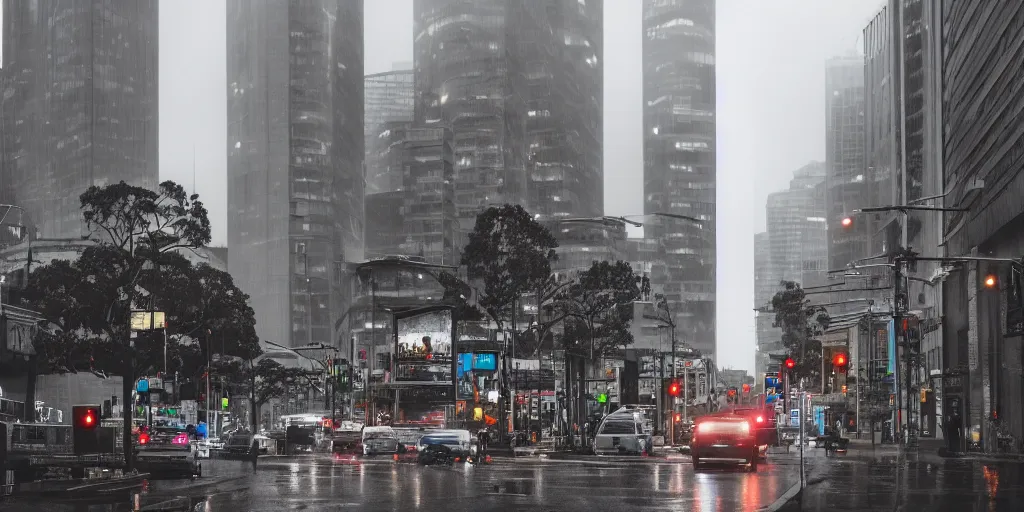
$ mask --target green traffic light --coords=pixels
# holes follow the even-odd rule
[[[602,403],[602,404],[607,402],[607,395],[603,393],[602,393],[598,395],[597,399],[598,403]]]

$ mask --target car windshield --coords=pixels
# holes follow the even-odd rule
[[[622,421],[607,421],[601,431],[602,434],[636,434],[636,428],[635,423]]]
[[[368,440],[379,439],[397,439],[396,435],[392,432],[369,432],[364,435],[364,438]]]

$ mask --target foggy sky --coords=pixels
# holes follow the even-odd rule
[[[718,0],[717,12],[718,174],[718,365],[753,370],[754,331],[753,314],[753,233],[764,230],[764,205],[768,192],[785,188],[794,170],[811,160],[824,160],[824,62],[828,57],[859,51],[861,30],[882,4],[881,0]],[[223,0],[165,0],[160,2],[160,179],[173,179],[191,189],[193,181],[210,211],[214,244],[226,244],[226,144],[225,9]],[[605,137],[604,162],[606,215],[625,215],[643,212],[642,177],[641,1],[637,0],[605,0]],[[394,62],[412,61],[412,0],[374,0],[366,2],[365,73],[388,71]]]

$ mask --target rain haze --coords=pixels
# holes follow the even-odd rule
[[[717,2],[718,205],[718,284],[717,331],[719,366],[753,370],[754,331],[751,313],[753,290],[752,234],[763,230],[767,193],[785,188],[795,169],[812,160],[824,160],[824,62],[829,57],[861,52],[860,32],[881,3],[871,0],[786,0],[763,2],[733,0]],[[193,182],[212,213],[214,244],[226,244],[226,206],[225,3],[206,0],[160,1],[160,179],[172,179],[190,187]],[[604,177],[606,215],[628,215],[643,212],[641,9],[638,0],[606,0],[605,5]],[[389,71],[395,63],[412,62],[412,0],[378,0],[365,3],[365,74]]]

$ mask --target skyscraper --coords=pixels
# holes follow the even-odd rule
[[[528,90],[526,120],[528,191],[528,209],[542,218],[589,217],[603,215],[603,4],[601,0],[582,2],[575,0],[530,0],[526,2],[528,10],[522,38]]]
[[[84,0],[72,2],[52,0],[3,0],[3,84],[0,102],[0,184],[6,199],[24,208],[30,225],[43,237],[77,238],[84,233],[79,197],[89,186],[123,182],[154,189],[158,181],[158,12],[157,0]]]
[[[865,72],[864,59],[858,56],[831,58],[826,64],[826,156],[827,218],[829,229],[829,268],[843,268],[852,261],[869,256],[869,229],[866,217],[858,217],[852,226],[845,229],[840,228],[842,219],[857,209],[871,204],[871,190],[868,183],[868,170],[865,165]]]
[[[391,122],[412,122],[414,118],[414,92],[413,71],[409,69],[397,69],[392,71],[367,75],[364,81],[364,133],[367,173],[366,193],[371,194],[385,191],[388,187],[377,182],[378,178],[382,179],[387,174],[386,170],[376,168],[373,153],[384,124]]]
[[[644,214],[673,213],[700,219],[701,223],[661,217],[648,221],[644,235],[659,240],[662,246],[664,266],[654,269],[652,279],[657,292],[659,288],[673,310],[679,339],[713,358],[715,351],[716,170],[715,73],[715,0],[643,0],[644,136]]]
[[[529,19],[523,0],[414,0],[415,111],[416,123],[422,127],[445,126],[452,130],[455,164],[455,205],[461,231],[472,230],[477,214],[490,205],[508,203],[525,203],[527,189],[525,131],[527,90],[522,47],[522,26]]]
[[[342,263],[363,259],[363,84],[363,1],[357,0],[276,1],[272,0],[230,0],[227,7],[228,216],[229,268],[241,289],[249,294],[258,320],[257,331],[262,339],[293,346],[313,342],[335,344],[335,323],[344,312],[348,294],[342,292]]]

